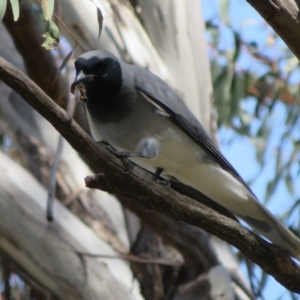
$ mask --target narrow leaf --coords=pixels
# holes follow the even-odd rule
[[[219,5],[220,14],[222,21],[226,24],[224,25],[230,26],[229,8],[230,1],[228,0],[220,0]]]
[[[239,57],[240,52],[241,48],[241,43],[240,34],[238,32],[234,31],[233,32],[235,44],[235,48],[233,58],[233,62],[236,62]]]
[[[295,195],[295,191],[294,189],[293,180],[291,174],[289,173],[285,178],[285,183],[288,191],[291,196],[294,196]]]
[[[52,39],[53,39],[57,42],[55,43],[59,43],[59,30],[56,24],[51,20],[49,20],[48,23],[48,31]]]
[[[65,67],[70,59],[73,53],[76,46],[75,44],[75,46],[68,54],[63,60],[62,63],[58,69],[54,79],[53,84],[53,86],[56,81],[58,76]]]
[[[99,29],[98,38],[98,42],[99,42],[103,26],[103,15],[101,10],[98,6],[97,8],[97,17]]]
[[[49,17],[51,20],[54,10],[54,0],[48,0],[48,9]]]
[[[42,12],[43,18],[44,21],[48,21],[51,20],[53,14],[54,8],[54,0],[42,0],[41,5]]]
[[[7,0],[1,0],[0,3],[0,22],[1,22],[3,18],[6,11],[7,4]]]
[[[19,6],[19,1],[17,0],[10,0],[10,1],[12,8],[13,15],[14,21],[17,21],[19,17],[19,11],[20,13]]]
[[[268,182],[265,194],[265,201],[264,201],[266,204],[273,193],[274,189],[274,186],[272,182]]]
[[[230,112],[229,119],[231,119],[241,113],[240,107],[240,103],[243,98],[245,97],[246,93],[244,89],[244,80],[242,76],[241,76],[236,72],[235,72],[232,79],[230,91],[231,95],[230,100]]]
[[[218,119],[218,123],[224,123],[226,124],[230,122],[229,115],[230,117],[230,98],[231,96],[230,91],[232,83],[233,71],[233,64],[229,60],[226,67],[225,65],[219,75],[213,83],[213,85],[215,93],[215,104],[217,108],[219,117]]]
[[[42,47],[43,47],[47,50],[51,50],[52,48],[52,44],[53,46],[54,41],[50,35],[49,32],[46,32],[46,33],[42,35],[45,39],[45,40],[42,45]]]
[[[93,0],[91,0],[92,4],[93,2],[97,9],[97,17],[99,29],[98,38],[98,42],[99,42],[103,26],[103,15],[101,10],[97,3]]]

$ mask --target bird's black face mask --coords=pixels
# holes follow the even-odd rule
[[[74,94],[76,89],[80,91],[80,101],[87,102],[89,98],[89,92],[96,90],[103,95],[111,95],[119,91],[122,83],[122,75],[120,65],[115,61],[109,58],[101,59],[95,56],[88,59],[80,58],[75,62],[76,73],[76,77],[74,81],[71,86],[71,93]]]

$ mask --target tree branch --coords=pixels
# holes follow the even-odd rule
[[[292,292],[300,293],[299,279],[300,275],[300,269],[294,261],[290,258],[286,252],[260,238],[234,221],[187,197],[182,195],[167,187],[157,182],[153,182],[152,176],[140,168],[136,167],[131,174],[124,173],[124,165],[108,151],[93,141],[64,110],[59,107],[33,82],[24,74],[0,57],[0,79],[17,92],[34,108],[53,125],[78,152],[101,174],[86,178],[86,185],[91,188],[98,188],[121,197],[129,202],[136,201],[143,206],[168,216],[173,219],[199,227],[233,245],[241,251]]]
[[[299,1],[291,0],[246,0],[268,23],[287,45],[295,55],[300,60],[300,34],[299,11]]]
[[[37,17],[37,13],[33,10],[31,1],[23,0],[19,3],[20,7],[20,16],[18,20],[14,21],[10,5],[4,17],[3,21],[6,27],[14,41],[15,45],[19,52],[23,57],[27,72],[30,78],[34,81],[57,103],[61,106],[66,106],[67,100],[67,93],[65,93],[67,85],[66,81],[60,73],[54,83],[54,80],[57,74],[57,68],[55,60],[51,54],[51,53],[41,46],[44,40],[42,36],[43,32],[41,28],[44,25],[41,20],[39,21]]]

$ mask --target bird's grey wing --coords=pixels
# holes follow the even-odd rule
[[[163,81],[155,75],[145,70],[138,67],[132,67],[135,74],[135,88],[149,98],[157,106],[161,107],[163,111],[170,115],[171,119],[202,148],[206,151],[211,158],[225,170],[231,174],[244,185],[247,190],[256,198],[254,194],[238,173],[217,148],[204,129],[202,125],[177,94]]]
[[[248,186],[236,171],[217,148],[209,137],[200,123],[183,102],[169,86],[156,76],[147,71],[136,68],[134,71],[135,77],[135,88],[148,98],[148,101],[152,101],[155,106],[160,108],[161,112],[169,116],[175,124],[194,140],[202,149],[204,149],[211,159],[240,182],[249,192],[253,201],[245,201],[241,204],[236,202],[238,208],[242,208],[242,213],[236,214],[257,231],[276,245],[286,250],[290,255],[299,259],[300,253],[300,242],[298,238],[269,212],[267,209],[262,206]],[[212,207],[212,202],[208,202],[208,206]],[[203,203],[201,199],[194,199]],[[249,209],[249,213],[244,211]]]

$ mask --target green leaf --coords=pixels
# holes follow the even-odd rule
[[[289,172],[285,178],[285,182],[287,189],[291,196],[295,195],[294,184],[293,186],[293,181],[292,177],[290,173]]]
[[[294,154],[300,153],[300,140],[295,140],[294,142],[293,140],[294,151],[292,151],[296,153]]]
[[[290,294],[292,300],[299,300],[298,296],[296,296],[293,292],[289,291],[289,295]]]
[[[75,44],[75,46],[68,54],[63,60],[62,63],[58,69],[54,79],[53,84],[53,86],[58,76],[67,64],[71,57],[73,53],[76,46]]]
[[[268,184],[266,193],[265,198],[265,205],[270,199],[270,198],[274,193],[283,175],[283,171],[285,170],[286,166],[283,165],[282,157],[280,149],[278,150],[277,151],[277,155],[275,171],[275,175],[273,179]]]
[[[248,111],[243,109],[239,109],[239,112],[238,117],[242,125],[246,130],[247,128],[246,135],[249,136],[250,136],[250,126],[253,120],[253,115],[248,113]]]
[[[256,133],[256,136],[262,138],[270,137],[269,136],[270,132],[271,128],[270,129],[268,122],[269,124],[269,114],[265,114],[259,128],[258,129]]]
[[[265,201],[264,201],[266,204],[273,193],[274,191],[274,186],[273,182],[268,182],[265,194]]]
[[[260,291],[263,290],[263,289],[267,282],[269,278],[268,274],[264,271],[262,271],[262,275],[259,283],[259,289]]]
[[[47,32],[46,33],[42,35],[45,39],[45,40],[42,45],[42,47],[43,47],[47,50],[51,50],[52,48],[53,43],[54,45],[54,41],[50,35],[50,34],[51,33]]]
[[[290,207],[287,218],[289,218],[294,211],[300,204],[300,199],[298,199],[298,201],[297,199],[291,208]]]
[[[6,11],[7,4],[7,0],[1,0],[0,3],[0,22],[2,22],[4,16]]]
[[[51,20],[49,20],[48,23],[48,31],[52,39],[56,41],[56,43],[59,43],[59,30],[56,24]]]
[[[296,69],[297,66],[299,66],[299,61],[297,57],[293,55],[293,56],[290,57],[286,59],[284,69],[286,73],[287,71],[287,73],[291,72]]]
[[[228,62],[227,66],[224,67],[216,79],[213,83],[215,94],[215,104],[217,108],[219,119],[218,117],[218,122],[227,124],[230,120],[229,119],[231,109],[230,106],[230,96],[231,98],[230,91],[232,82],[233,70],[233,65]]]
[[[51,20],[48,21],[47,22],[47,31],[46,33],[42,35],[45,39],[45,40],[42,45],[42,47],[45,47],[47,51],[57,47],[57,45],[59,42],[59,30],[56,24]]]
[[[232,79],[231,87],[230,91],[231,95],[230,100],[231,98],[230,105],[230,114],[229,118],[231,119],[235,116],[240,114],[240,101],[245,97],[246,93],[244,89],[244,81],[242,76],[241,76],[236,72],[235,72]]]
[[[240,53],[241,47],[241,41],[239,33],[235,31],[233,31],[234,38],[235,44],[235,49],[233,57],[233,62],[237,62],[236,61],[238,58]]]
[[[98,42],[99,42],[103,26],[103,17],[101,9],[98,6],[97,8],[97,17],[99,28],[98,38]]]
[[[42,11],[43,19],[45,22],[51,20],[53,14],[54,8],[54,0],[42,0],[41,3],[41,7]]]
[[[265,163],[265,158],[266,144],[266,140],[261,138],[257,136],[251,138],[251,141],[256,148],[256,160],[262,165],[266,164]]]
[[[10,0],[10,1],[12,8],[13,15],[14,21],[17,21],[19,17],[19,11],[20,13],[19,6],[19,1],[17,0]]]
[[[98,38],[98,42],[99,42],[103,26],[103,15],[101,10],[97,3],[93,0],[90,1],[93,3],[94,3],[97,9],[97,17],[99,29]]]
[[[229,8],[230,1],[228,0],[220,0],[219,5],[220,14],[222,21],[226,24],[224,25],[230,26]]]
[[[212,39],[212,43],[217,49],[218,42],[219,44],[220,36],[220,32],[219,27],[212,24],[208,22],[207,23],[206,28],[208,33],[210,33]]]
[[[221,66],[216,59],[212,59],[210,63],[211,74],[212,82],[215,82],[217,78],[221,72],[222,68]]]

